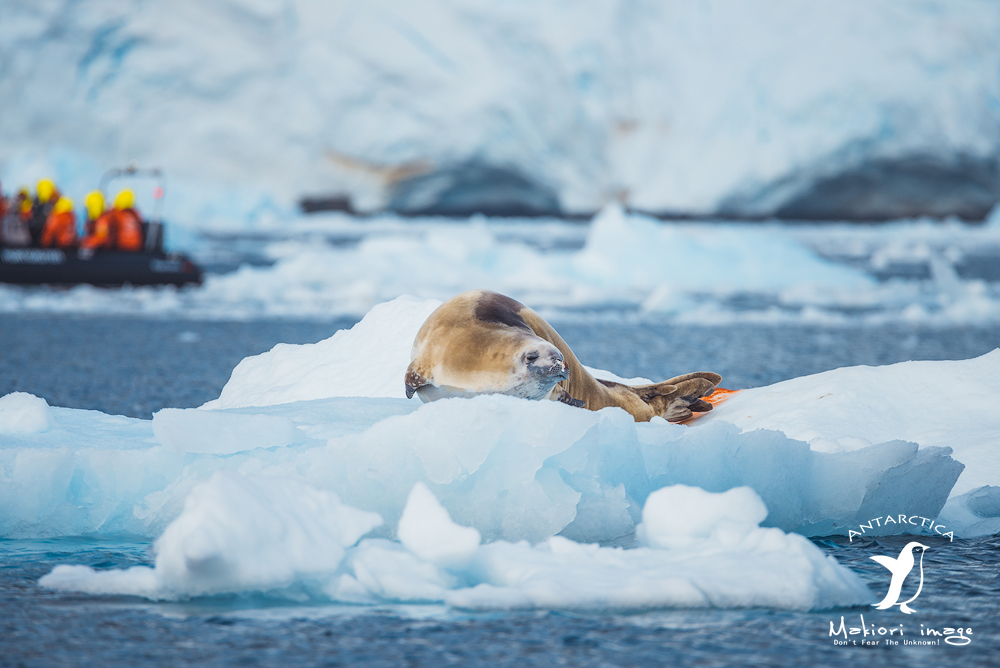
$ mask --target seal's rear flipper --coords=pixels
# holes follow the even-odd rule
[[[678,385],[686,381],[699,378],[709,381],[713,387],[717,386],[721,381],[722,378],[719,374],[711,372],[694,372],[675,377],[662,382],[669,384]],[[702,396],[707,396],[707,394],[712,394],[709,392]]]
[[[709,372],[696,372],[677,377],[657,384],[630,387],[656,414],[671,422],[679,422],[690,418],[694,412],[705,412],[711,410],[711,404],[700,398],[710,395],[721,380],[721,375]]]
[[[712,410],[713,406],[712,404],[708,402],[701,399],[695,399],[690,403],[689,407],[691,411],[696,412],[707,412]]]

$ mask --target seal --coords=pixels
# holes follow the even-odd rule
[[[416,394],[425,402],[447,397],[497,393],[532,399],[551,399],[591,410],[614,406],[623,408],[637,421],[648,421],[657,415],[675,423],[691,418],[693,412],[707,412],[713,407],[701,397],[711,395],[722,376],[709,372],[690,373],[655,384],[633,386],[594,378],[580,362],[559,334],[536,312],[511,298],[492,291],[478,290],[460,294],[448,300],[432,313],[417,332],[411,352],[411,362],[404,377],[407,398]]]

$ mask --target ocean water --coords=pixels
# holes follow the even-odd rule
[[[914,604],[917,614],[848,609],[804,613],[769,610],[669,610],[631,614],[577,614],[561,611],[457,614],[433,605],[384,608],[297,605],[254,597],[217,597],[182,603],[152,603],[140,599],[59,593],[39,588],[35,581],[59,563],[84,563],[101,569],[151,563],[146,545],[69,539],[0,542],[0,666],[126,665],[173,665],[457,666],[729,666],[734,665],[801,666],[811,662],[821,665],[934,666],[940,665],[993,666],[1000,643],[1000,580],[997,573],[1000,539],[993,537],[951,543],[932,541],[925,560],[926,590]],[[877,593],[887,584],[883,568],[868,558],[874,554],[895,553],[909,539],[898,537],[846,544],[846,538],[816,541],[824,550],[859,573]],[[858,644],[835,645],[830,626],[860,627],[862,615],[876,645],[862,645],[863,635],[848,636]],[[958,627],[972,629],[967,646],[952,646],[926,631]],[[901,627],[905,640],[936,640],[933,646],[889,645],[877,630]]]
[[[642,665],[888,665],[994,665],[1000,637],[1000,538],[949,541],[920,537],[928,546],[922,595],[912,604],[918,613],[849,609],[806,613],[770,610],[670,610],[632,614],[577,614],[563,611],[475,614],[457,613],[439,606],[362,607],[297,603],[247,595],[214,597],[178,603],[152,603],[143,599],[54,592],[37,586],[38,579],[63,562],[110,569],[152,563],[148,542],[92,540],[80,538],[0,542],[0,666],[125,665],[492,665]],[[144,417],[163,406],[194,406],[217,396],[238,360],[282,342],[315,342],[354,322],[274,321],[238,323],[177,321],[143,318],[0,315],[3,352],[0,356],[0,395],[17,389],[38,394],[53,404]],[[593,319],[555,324],[584,362],[625,375],[665,376],[698,367],[719,371],[730,388],[751,387],[844,365],[889,363],[909,359],[963,359],[997,347],[997,332],[991,327],[936,328],[739,325],[723,327],[612,323]],[[888,587],[887,570],[868,557],[897,554],[911,537],[848,540],[844,538],[817,539],[820,548],[860,574],[879,597]],[[830,625],[861,628],[860,615],[874,635],[849,635],[847,646],[836,645]],[[972,628],[967,645],[954,646],[925,632]],[[888,645],[878,631],[900,628],[906,641],[933,639],[936,645]]]

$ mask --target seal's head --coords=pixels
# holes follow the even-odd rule
[[[470,396],[478,394],[504,394],[531,399],[546,399],[557,384],[569,377],[568,365],[562,354],[555,345],[535,334],[520,315],[523,305],[508,297],[487,291],[475,291],[462,294],[446,302],[429,317],[416,336],[411,356],[412,360],[405,379],[408,397],[416,393],[425,401],[451,396]]]
[[[527,337],[523,346],[516,352],[512,361],[511,388],[504,393],[531,399],[545,398],[556,384],[568,378],[569,374],[568,368],[562,353],[552,344],[538,337]]]

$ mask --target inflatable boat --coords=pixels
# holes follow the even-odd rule
[[[113,250],[43,248],[26,245],[0,245],[0,283],[27,285],[64,285],[89,284],[97,286],[146,285],[170,285],[201,284],[203,272],[190,258],[182,254],[165,252],[163,248],[163,225],[161,221],[162,202],[164,194],[164,175],[158,168],[140,170],[133,162],[123,169],[111,169],[102,177],[99,188],[103,193],[107,192],[111,181],[121,178],[144,178],[155,179],[156,187],[153,192],[154,208],[152,219],[142,223],[144,248],[136,253]]]

